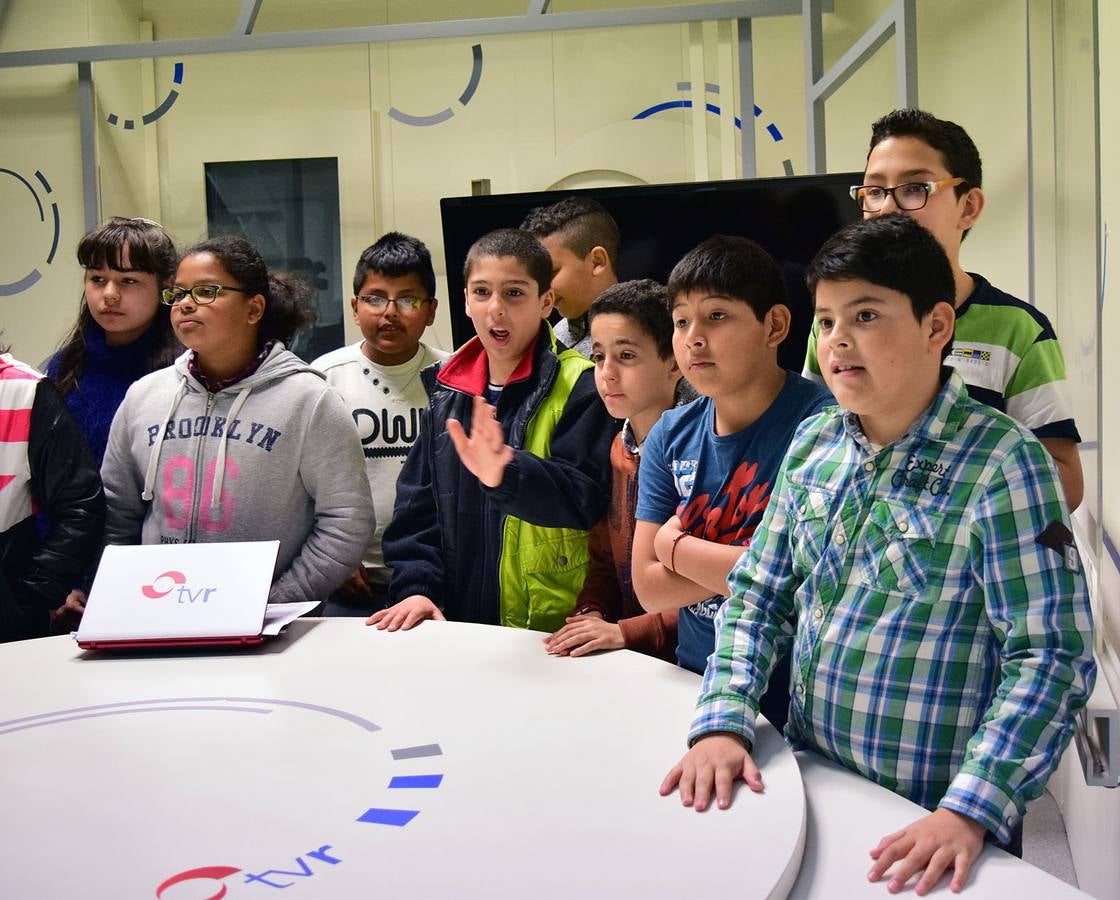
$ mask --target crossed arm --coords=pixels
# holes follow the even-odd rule
[[[664,524],[640,520],[635,523],[632,565],[632,575],[635,593],[643,607],[650,612],[669,612],[727,592],[727,576],[744,551],[742,547],[710,542],[683,532],[679,518],[673,516]]]

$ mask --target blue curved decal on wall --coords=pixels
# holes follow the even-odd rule
[[[0,284],[0,296],[11,296],[27,290],[41,279],[42,273],[38,267],[33,267],[27,274],[11,282]],[[45,210],[43,201],[30,181],[14,170],[0,167],[0,174],[11,176],[25,186],[32,195],[37,207],[41,222],[45,222]],[[53,261],[58,247],[60,235],[60,217],[57,203],[52,201],[50,205],[53,222],[53,235],[50,249],[46,257],[45,264],[50,265]],[[48,196],[53,192],[48,181],[41,171],[36,170],[35,178]]]
[[[151,124],[167,113],[178,98],[180,93],[173,87],[162,102],[154,109],[140,117],[143,125]],[[184,66],[182,61],[174,63],[173,83],[182,86]],[[116,126],[122,120],[114,113],[110,113],[106,119],[108,125]],[[126,130],[134,130],[136,123],[134,119],[124,119],[122,127]]]
[[[682,99],[662,102],[649,107],[632,116],[633,120],[641,120],[665,111],[673,109],[691,109],[693,105],[692,99]],[[784,137],[775,123],[771,122],[765,126],[767,131],[775,143],[783,141]],[[721,107],[713,103],[705,102],[706,111],[718,117],[722,115]],[[705,92],[719,95],[720,91],[719,84],[705,83]],[[782,162],[786,175],[794,175],[791,160],[787,159]],[[691,82],[679,82],[675,85],[678,91],[691,91]],[[755,119],[761,117],[763,110],[756,104],[753,108],[753,112]],[[739,116],[734,116],[735,128],[742,129],[742,121]]]
[[[407,113],[394,106],[388,110],[389,117],[405,125],[421,127],[435,125],[448,120],[454,116],[455,112],[450,106],[436,113],[428,115],[414,114]],[[479,85],[481,79],[483,63],[483,52],[480,44],[474,44],[472,48],[472,70],[466,87],[458,98],[458,102],[461,106],[465,107],[473,97]]]

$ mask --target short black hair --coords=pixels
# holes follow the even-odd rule
[[[521,228],[541,238],[556,234],[563,245],[582,260],[596,246],[602,246],[606,252],[612,268],[617,269],[620,246],[620,233],[616,221],[602,204],[592,198],[583,196],[566,198],[550,206],[533,208],[522,223]]]
[[[259,294],[265,298],[265,308],[258,328],[257,339],[258,347],[263,347],[268,341],[279,340],[289,346],[297,332],[314,321],[314,310],[311,304],[311,289],[306,282],[294,275],[269,271],[263,258],[253,245],[241,235],[229,234],[209,239],[195,245],[184,253],[183,258],[202,253],[213,255],[246,293],[250,297]]]
[[[925,111],[911,108],[893,110],[873,123],[868,155],[885,139],[893,137],[910,137],[918,139],[940,153],[951,176],[965,179],[964,183],[957,185],[954,190],[957,197],[963,196],[970,188],[980,188],[982,184],[982,162],[977,147],[963,127],[954,122],[940,119]]]
[[[901,213],[891,213],[847,225],[825,242],[806,269],[806,285],[813,298],[819,282],[860,280],[901,293],[908,298],[914,315],[919,322],[940,302],[954,303],[955,287],[952,269],[945,251],[933,235],[913,219]],[[945,349],[946,356],[950,348],[951,340]]]
[[[552,262],[548,251],[536,236],[524,230],[507,228],[490,232],[475,241],[469,249],[464,264],[464,282],[468,282],[472,268],[481,259],[487,257],[513,257],[537,284],[541,295],[550,289],[552,274]]]
[[[788,305],[785,285],[779,268],[767,251],[755,241],[740,236],[714,235],[691,250],[674,266],[668,281],[669,308],[679,295],[695,291],[702,291],[742,301],[750,307],[759,321],[763,320],[767,312],[776,305]]]
[[[668,310],[669,298],[667,288],[652,279],[640,279],[618,283],[604,290],[589,308],[589,322],[593,322],[597,315],[610,313],[623,315],[629,318],[648,336],[654,341],[660,359],[667,359],[673,355],[672,338],[673,331],[672,320]]]
[[[434,297],[436,292],[436,283],[430,251],[420,239],[392,230],[362,252],[356,267],[353,283],[355,296],[359,293],[368,273],[372,271],[388,278],[398,278],[413,274],[418,277],[429,298]]]

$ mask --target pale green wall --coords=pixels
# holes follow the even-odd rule
[[[77,115],[76,73],[74,67],[44,67],[0,71],[0,167],[17,172],[33,184],[41,200],[46,201],[45,222],[39,222],[39,212],[31,193],[12,177],[0,178],[0,283],[12,282],[38,267],[44,278],[25,293],[0,298],[0,327],[4,332],[2,340],[31,362],[39,363],[77,313],[80,290],[76,264],[71,263],[74,248],[83,231],[81,208],[82,184]],[[32,2],[9,3],[0,33],[0,52],[49,45],[81,45],[89,42],[89,0],[58,0],[46,22],[40,5]],[[51,246],[53,222],[48,201],[59,203],[61,228],[59,247],[52,266],[44,263]],[[53,190],[49,198],[34,177],[41,170]]]
[[[95,64],[101,213],[155,217],[184,244],[200,237],[205,227],[202,162],[321,155],[339,157],[344,270],[380,232],[394,227],[423,237],[443,270],[438,199],[469,193],[471,179],[490,178],[495,192],[545,189],[554,186],[691,180],[706,170],[709,178],[737,177],[737,134],[713,116],[677,109],[636,123],[631,116],[650,104],[679,97],[677,81],[720,82],[722,107],[738,85],[735,31],[729,24],[703,23],[483,38],[483,81],[467,109],[456,104],[470,72],[472,38],[191,57],[175,109],[153,126],[128,132],[103,122],[107,112],[137,116],[161,100],[170,86],[173,60]],[[990,206],[965,248],[965,261],[1015,293],[1028,294],[1026,279],[1024,21],[1022,5],[1011,1],[926,0],[919,5],[921,103],[939,114],[956,118],[976,136],[985,156]],[[0,70],[0,120],[11,121],[0,140],[58,173],[66,204],[60,257],[41,283],[8,307],[35,307],[39,315],[9,327],[9,337],[33,359],[47,353],[70,319],[77,272],[70,258],[82,225],[73,67],[47,70]],[[71,23],[57,43],[137,39],[147,24],[156,39],[225,33],[231,27],[240,3],[224,0],[185,4],[168,0],[74,0],[47,13],[33,0],[12,0],[0,45],[10,49],[43,46],[43,33],[59,34],[55,20]],[[755,20],[758,175],[781,175],[787,158],[799,173],[806,172],[802,30],[799,16]],[[861,169],[870,121],[895,105],[893,41],[827,104],[830,171]],[[272,0],[263,5],[257,30],[392,23],[416,18],[417,6],[401,2],[293,4]],[[886,0],[836,0],[835,12],[826,16],[826,65],[830,64],[884,11]],[[445,2],[422,7],[431,18],[514,14],[521,4]],[[52,110],[20,111],[26,80],[51,78],[59,97]],[[386,115],[390,106],[430,114],[450,105],[458,114],[432,128],[404,126]],[[34,256],[35,230],[19,229],[19,257]],[[445,304],[432,336],[448,345],[451,333]],[[47,130],[60,136],[37,155],[29,148]],[[776,144],[763,126],[776,123],[785,139]],[[705,129],[700,158],[692,128]],[[1053,312],[1051,295],[1036,298],[1044,311]]]

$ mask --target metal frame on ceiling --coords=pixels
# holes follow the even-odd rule
[[[815,174],[825,169],[824,103],[891,37],[895,36],[899,105],[917,104],[916,0],[894,0],[888,10],[826,73],[823,69],[823,12],[832,10],[834,0],[740,0],[729,2],[556,13],[549,11],[551,0],[529,0],[524,15],[283,32],[253,33],[264,0],[243,0],[231,34],[222,36],[0,52],[0,68],[71,64],[77,67],[86,228],[95,228],[99,218],[96,183],[95,115],[92,64],[98,62],[217,53],[228,53],[473,36],[521,34],[595,28],[734,20],[738,26],[739,102],[742,123],[754,122],[753,19],[772,16],[801,15],[805,21],[806,95],[808,171]],[[754,127],[742,127],[740,141],[743,177],[753,177],[757,171]]]
[[[395,42],[439,38],[515,34],[653,24],[667,24],[801,14],[802,0],[754,0],[557,13],[547,12],[548,3],[534,0],[524,15],[279,32],[251,33],[264,0],[243,0],[235,31],[230,35],[46,49],[0,52],[0,67],[52,65],[158,57],[328,46],[361,43]]]
[[[891,37],[895,37],[896,75],[896,105],[901,108],[918,107],[916,0],[894,0],[880,18],[825,72],[823,62],[823,24],[824,0],[802,0],[806,74],[806,97],[808,170],[811,175],[826,171],[825,102],[857,72]]]

